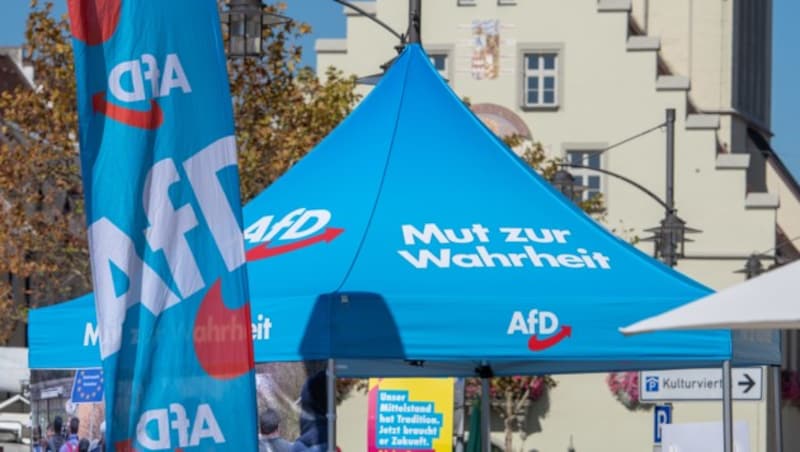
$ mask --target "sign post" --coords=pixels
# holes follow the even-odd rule
[[[679,370],[642,371],[639,376],[640,392],[641,400],[647,402],[672,401],[713,401],[722,399],[722,374],[720,369],[686,369]],[[763,399],[763,370],[759,367],[732,369],[733,400],[744,400],[757,401]]]

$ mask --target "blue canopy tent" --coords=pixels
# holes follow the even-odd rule
[[[668,332],[625,338],[616,328],[709,294],[710,290],[650,258],[608,232],[558,193],[491,133],[447,86],[418,45],[410,45],[362,104],[306,157],[243,209],[257,362],[337,358],[340,375],[474,375],[477,367],[490,366],[494,375],[717,366],[727,359],[742,365],[779,363],[778,341],[721,331]],[[95,366],[98,361],[94,351],[93,304],[90,295],[70,302],[30,312],[31,368]]]
[[[617,328],[704,296],[712,291],[665,266],[612,235],[564,198],[502,143],[468,109],[433,68],[420,46],[411,44],[360,106],[306,157],[244,208],[245,228],[256,362],[336,359],[336,373],[346,376],[497,375],[557,373],[780,363],[777,334],[757,335],[718,330],[666,332],[627,338]],[[91,295],[29,313],[30,368],[90,367],[99,365]]]

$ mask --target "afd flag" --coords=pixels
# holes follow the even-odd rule
[[[173,451],[177,450],[256,451],[257,441],[253,359],[232,109],[216,0],[68,0],[78,88],[81,156],[102,363],[105,377],[107,441],[117,451]]]

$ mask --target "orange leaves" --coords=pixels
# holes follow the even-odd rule
[[[293,44],[295,38],[310,31],[308,25],[291,22],[265,29],[265,55],[259,59],[231,61],[229,68],[237,132],[242,195],[245,202],[251,199],[286,171],[335,127],[350,111],[358,98],[354,92],[355,77],[345,78],[338,72],[330,69],[323,84],[309,68],[298,69],[303,49]]]
[[[52,4],[33,1],[27,28],[26,62],[34,67],[35,85],[0,94],[0,245],[0,317],[11,319],[0,323],[0,344],[6,339],[17,320],[24,320],[25,313],[20,304],[24,300],[33,305],[51,303],[89,290],[89,274],[82,206],[82,191],[78,165],[76,97],[71,47],[68,40],[67,21],[52,17]]]

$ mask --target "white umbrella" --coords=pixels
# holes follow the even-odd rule
[[[800,299],[798,295],[800,284],[800,260],[752,279],[655,316],[647,318],[626,327],[620,328],[621,332],[627,335],[665,330],[714,329],[800,329]],[[782,451],[781,414],[780,391],[774,391],[775,402],[776,436],[777,451]],[[730,441],[732,437],[732,408],[729,395],[724,402],[724,423],[726,427],[726,438]],[[724,371],[728,380],[726,392],[730,393],[730,366],[727,362]],[[776,388],[780,388],[780,373],[773,372],[773,383]]]
[[[658,315],[640,321],[619,329],[625,335],[664,330],[713,329],[800,329],[800,260],[764,274],[760,276]]]

